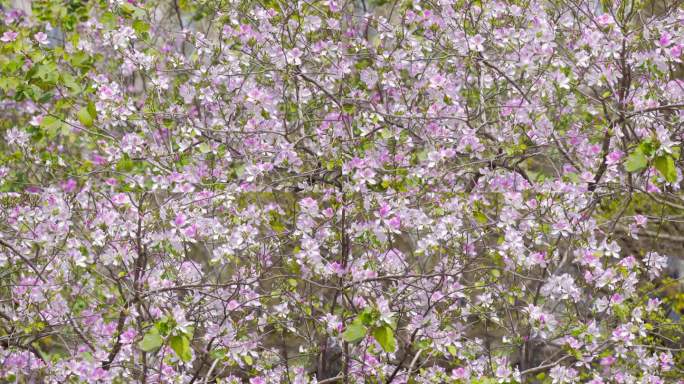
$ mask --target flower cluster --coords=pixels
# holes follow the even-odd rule
[[[404,0],[209,1],[115,0],[91,2],[40,0],[27,11],[0,6],[0,320],[0,382],[91,383],[590,383],[649,384],[675,382],[684,375],[681,315],[684,299],[672,271],[682,244],[677,225],[684,213],[682,159],[684,10],[676,1]]]

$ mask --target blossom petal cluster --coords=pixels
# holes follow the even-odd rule
[[[590,383],[647,384],[676,383],[684,377],[684,295],[677,270],[683,242],[678,227],[684,214],[682,141],[684,137],[684,8],[677,1],[329,0],[107,0],[90,2],[41,0],[19,9],[0,2],[0,383],[454,383]]]

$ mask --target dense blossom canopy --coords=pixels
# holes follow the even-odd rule
[[[662,229],[665,222],[683,218],[681,142],[684,138],[684,9],[679,1],[611,0],[200,0],[37,0],[25,9],[0,0],[0,334],[0,381],[23,383],[593,383],[673,383],[684,377],[679,281],[668,277],[668,256],[658,247],[664,239],[682,245],[681,236]]]

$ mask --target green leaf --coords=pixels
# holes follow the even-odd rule
[[[163,343],[162,337],[156,333],[149,333],[144,336],[142,341],[138,343],[139,348],[145,352],[149,352],[158,349]]]
[[[75,53],[68,58],[70,63],[75,67],[80,68],[84,68],[88,66],[88,64],[90,57],[85,53],[81,51]]]
[[[125,2],[120,5],[120,7],[122,12],[127,16],[131,15],[136,9],[136,7],[129,3]]]
[[[415,343],[415,345],[417,349],[426,349],[431,347],[432,343],[431,339],[428,338],[424,338]]]
[[[61,120],[55,117],[51,116],[45,116],[41,123],[41,126],[46,132],[49,138],[55,138],[62,129],[64,124]]]
[[[206,143],[202,143],[199,145],[199,149],[200,153],[205,154],[210,152],[211,150],[210,146]]]
[[[212,359],[216,359],[220,360],[226,357],[227,351],[221,348],[218,349],[215,349],[210,352],[210,356]]]
[[[346,330],[342,333],[343,340],[350,343],[355,343],[361,341],[365,337],[367,332],[367,328],[362,324],[363,323],[356,318],[351,324],[347,326]]]
[[[87,110],[90,115],[93,119],[97,119],[97,112],[94,104],[91,100],[87,105]]]
[[[80,86],[76,81],[76,80],[71,74],[67,73],[62,73],[64,74],[61,74],[63,84],[67,87],[72,95],[74,95],[78,94],[82,92],[82,90]]]
[[[94,121],[93,116],[90,115],[90,113],[86,107],[82,107],[77,113],[77,116],[79,120],[83,125],[87,127],[91,127],[93,125]]]
[[[141,20],[135,20],[133,23],[133,29],[140,35],[142,35],[150,30],[150,25],[145,22]]]
[[[56,64],[49,62],[47,63],[38,65],[36,70],[32,77],[33,78],[37,78],[42,80],[46,82],[50,82],[53,83],[57,81],[58,75]]]
[[[191,360],[192,356],[189,339],[184,335],[178,335],[169,337],[169,346],[173,349],[176,354],[182,361],[187,362]]]
[[[376,317],[371,309],[367,308],[362,312],[360,313],[355,321],[355,322],[359,322],[364,325],[370,325],[374,322]]]
[[[620,320],[625,321],[629,315],[630,312],[628,307],[624,304],[616,304],[618,305],[614,305],[612,309],[614,314],[620,319]]]
[[[117,162],[116,167],[116,171],[126,173],[124,172],[129,172],[133,170],[135,167],[135,163],[127,154],[123,154],[125,155]]]
[[[639,149],[642,153],[648,157],[652,156],[654,151],[657,150],[658,146],[653,143],[650,138],[647,138],[639,144]]]
[[[100,22],[104,25],[110,28],[110,29],[115,27],[117,22],[116,15],[109,11],[104,13],[100,16]]]
[[[655,167],[666,180],[671,183],[676,181],[677,177],[677,174],[673,157],[670,155],[662,155],[657,157],[656,156],[654,163]]]
[[[488,222],[488,219],[486,215],[479,211],[474,211],[473,214],[474,218],[481,224],[484,224]]]
[[[648,164],[648,160],[640,148],[638,148],[633,152],[629,155],[624,165],[626,170],[631,173],[638,172],[644,169]]]
[[[2,77],[4,78],[0,78],[0,87],[4,92],[8,92],[8,90],[15,90],[18,86],[20,83],[18,79],[14,77]]]
[[[241,177],[244,174],[246,167],[244,164],[236,164],[234,167],[235,175],[236,173],[237,177]]]
[[[273,211],[269,211],[270,218],[269,223],[272,229],[276,232],[281,233],[285,231],[286,229],[285,225],[280,221],[280,216],[277,212]]]
[[[372,333],[374,338],[376,339],[381,346],[385,352],[389,352],[390,353],[396,351],[396,342],[392,328],[386,324],[374,329]]]
[[[416,153],[416,157],[418,161],[422,162],[428,159],[428,154],[427,150],[423,149],[421,150],[420,150]]]
[[[175,325],[175,321],[173,319],[169,319],[169,318],[165,316],[155,323],[155,324],[156,333],[158,333],[164,336],[168,335],[169,333]]]

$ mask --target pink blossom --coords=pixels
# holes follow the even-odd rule
[[[180,227],[184,226],[187,220],[187,219],[186,215],[182,213],[178,213],[175,217],[173,221],[174,226],[179,227]]]
[[[124,344],[128,344],[132,343],[135,339],[137,335],[137,333],[134,328],[129,328],[121,334],[121,342]]]
[[[606,158],[606,163],[609,165],[619,164],[624,154],[623,152],[618,150],[619,151],[614,151],[609,153]]]
[[[671,36],[667,33],[663,33],[658,40],[658,45],[659,45],[663,48],[668,47],[671,43]]]
[[[7,31],[3,33],[2,37],[0,37],[0,41],[5,42],[3,43],[8,43],[12,42],[17,38],[18,34],[17,32],[13,31]]]
[[[464,367],[459,367],[452,370],[452,378],[459,380],[467,380],[470,375],[468,370]]]
[[[338,262],[333,262],[328,265],[329,268],[331,272],[338,276],[342,276],[346,273],[346,269]]]
[[[76,188],[77,186],[77,182],[73,179],[69,179],[64,183],[63,183],[62,187],[65,193],[69,193],[73,192]]]
[[[683,13],[665,0],[656,13],[621,9],[620,2],[530,0],[524,4],[487,0],[454,5],[453,1],[378,3],[331,0],[312,2],[231,0],[226,7],[171,6],[158,0],[128,0],[63,14],[3,9],[0,42],[5,72],[0,82],[0,251],[2,347],[0,351],[0,381],[115,383],[147,378],[147,382],[310,383],[342,378],[350,383],[512,382],[658,384],[677,378],[678,351],[655,332],[671,337],[670,302],[660,296],[671,259],[657,250],[675,237],[664,224],[681,218],[675,207],[681,192],[678,150],[682,145],[684,82],[673,69],[681,65]],[[99,124],[88,128],[86,111]]]
[[[47,34],[46,34],[43,32],[36,32],[38,33],[34,34],[34,38],[39,44],[43,45],[47,45],[49,42]]]
[[[473,45],[473,49],[479,52],[485,51],[484,50],[484,45],[485,40],[481,35],[477,34],[478,35],[473,36],[470,41]]]
[[[300,200],[299,204],[302,209],[302,211],[312,216],[317,216],[319,211],[318,204],[314,199],[310,197],[303,198],[305,199]]]
[[[393,217],[387,221],[388,226],[392,229],[396,231],[400,230],[402,224],[400,219],[396,216]]]

